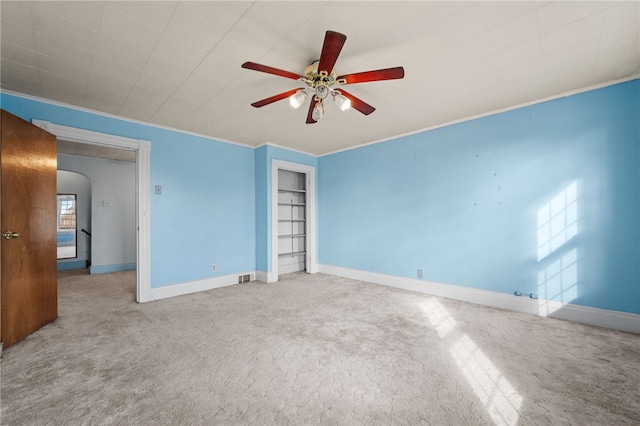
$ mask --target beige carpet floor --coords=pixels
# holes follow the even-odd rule
[[[640,425],[640,336],[558,320],[499,310],[327,275],[289,274],[275,284],[250,283],[144,304],[135,304],[135,272],[95,275],[62,274],[59,280],[59,319],[4,352],[1,367],[1,421],[3,425],[396,425],[625,425]]]

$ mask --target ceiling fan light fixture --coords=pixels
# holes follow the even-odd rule
[[[345,111],[351,107],[351,103],[350,99],[338,92],[334,92],[334,101],[338,107],[341,111]]]
[[[333,86],[388,80],[400,79],[404,78],[404,67],[387,68],[341,75],[336,75],[334,68],[335,64],[347,38],[346,35],[333,31],[326,31],[321,53],[319,59],[314,61],[307,67],[302,75],[292,72],[253,62],[246,62],[242,64],[242,68],[261,72],[298,81],[303,83],[307,86],[286,91],[250,104],[254,107],[259,108],[284,99],[289,98],[290,103],[293,108],[299,108],[310,94],[312,98],[308,108],[306,123],[313,124],[324,117],[324,109],[323,100],[332,95],[334,102],[343,111],[352,108],[365,115],[373,113],[375,108],[353,95],[343,90],[336,90]]]
[[[290,104],[293,108],[297,109],[298,108],[304,103],[307,98],[307,94],[305,91],[301,90],[289,97]]]
[[[312,112],[312,119],[315,121],[321,121],[324,116],[324,107],[321,99],[317,100],[316,104]]]

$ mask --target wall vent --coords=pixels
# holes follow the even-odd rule
[[[238,278],[238,283],[242,283],[249,282],[251,277],[250,274],[246,274],[242,275],[239,275]]]

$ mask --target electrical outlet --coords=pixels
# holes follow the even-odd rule
[[[419,278],[423,278],[423,271],[422,269],[418,269],[417,272],[417,277]]]
[[[216,264],[212,264],[211,269],[212,272],[216,272],[217,269]]]

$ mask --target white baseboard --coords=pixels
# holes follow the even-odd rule
[[[238,284],[238,276],[241,275],[249,274],[253,280],[256,275],[255,271],[246,272],[228,275],[202,280],[183,283],[155,288],[151,288],[148,301],[159,300],[172,297],[224,287],[236,284]]]
[[[279,281],[278,280],[278,276],[272,272],[260,271],[256,271],[255,276],[256,276],[256,280],[267,283],[271,283]]]
[[[640,333],[640,315],[629,313],[562,303],[548,300],[534,299],[490,291],[433,282],[425,280],[402,277],[329,265],[319,264],[319,272],[337,276],[389,286],[467,302],[504,309],[567,320],[597,326],[635,333]]]

